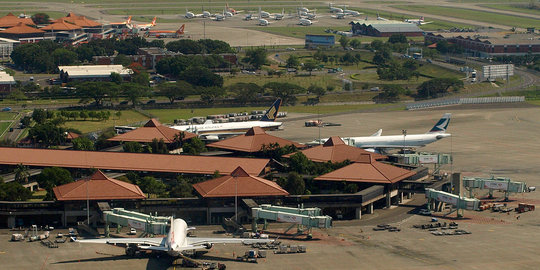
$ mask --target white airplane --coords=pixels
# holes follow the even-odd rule
[[[205,15],[201,13],[202,14],[195,14],[192,12],[190,12],[186,7],[186,13],[184,17],[188,19],[199,18],[203,17]]]
[[[134,25],[134,27],[140,31],[147,31],[149,30],[156,25],[156,23],[157,17],[154,17],[151,23],[147,24]]]
[[[261,26],[268,26],[270,23],[268,20],[261,18],[258,20],[258,25]]]
[[[378,151],[382,149],[409,148],[416,148],[421,147],[452,135],[445,132],[449,124],[452,113],[445,113],[442,118],[438,121],[430,131],[424,134],[409,134],[401,135],[381,136],[382,132],[382,129],[378,130],[375,134],[365,137],[346,137],[341,139],[347,144],[371,151]],[[318,144],[326,142],[327,139],[321,139],[319,143],[318,139],[308,144]]]
[[[182,252],[189,250],[204,249],[211,249],[214,244],[225,244],[242,243],[246,244],[259,243],[266,243],[273,242],[273,240],[267,239],[253,239],[231,238],[213,238],[187,237],[188,231],[195,228],[188,227],[186,222],[182,219],[175,219],[171,218],[171,226],[169,232],[166,237],[152,238],[108,238],[94,239],[76,240],[76,242],[83,243],[98,243],[114,245],[125,246],[126,255],[134,256],[138,250],[147,250],[160,252],[164,252],[173,257],[181,256]]]
[[[305,18],[301,18],[299,21],[299,25],[305,26],[309,26],[313,24],[314,23],[310,20]]]
[[[270,18],[271,14],[268,12],[261,10],[261,7],[259,7],[259,18]]]
[[[271,14],[275,21],[276,20],[282,20],[284,18],[285,12],[284,14],[284,10],[283,8],[281,13],[277,13]]]
[[[431,23],[433,22],[426,22],[424,21],[424,17],[422,16],[421,15],[420,19],[405,19],[404,22],[417,24],[418,25],[422,25]]]
[[[344,14],[355,17],[362,15],[363,13],[357,11],[345,9],[343,11]]]
[[[343,9],[338,7],[334,7],[332,2],[331,4],[330,2],[329,6],[331,14],[332,13],[343,13]]]
[[[379,15],[379,13],[377,13],[377,20],[386,21],[388,21],[388,19],[384,18]]]
[[[258,121],[235,122],[221,123],[215,123],[211,120],[207,120],[204,124],[194,125],[182,125],[170,126],[173,128],[182,131],[186,131],[198,134],[201,139],[206,140],[215,141],[232,136],[243,134],[252,127],[258,126],[266,130],[274,130],[279,128],[282,124],[282,122],[275,122],[281,105],[281,99],[277,99],[265,113],[262,118]]]
[[[226,11],[227,11],[233,14],[233,15],[243,12],[243,10],[240,10],[238,11],[234,9],[229,7],[228,3],[226,3]]]

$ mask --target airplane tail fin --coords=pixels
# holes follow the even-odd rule
[[[131,22],[132,16],[129,16],[126,22],[128,24],[132,23]]]
[[[184,34],[185,24],[183,24],[177,31],[178,34]]]
[[[154,17],[151,23],[152,26],[155,26],[156,24],[157,17]]]
[[[421,16],[420,19],[421,22],[424,21],[424,16]]]
[[[445,113],[443,116],[434,126],[428,133],[445,133],[448,126],[450,122],[451,114],[452,113]]]
[[[170,219],[170,227],[169,232],[167,236],[166,242],[166,246],[169,248],[172,248],[172,245],[174,241],[174,219],[172,216]]]
[[[279,97],[266,112],[261,119],[261,121],[270,121],[274,122],[277,117],[282,101]]]

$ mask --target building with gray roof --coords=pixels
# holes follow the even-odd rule
[[[352,27],[351,32],[355,35],[362,35],[382,37],[389,37],[395,34],[402,34],[406,36],[422,36],[424,32],[423,30],[419,28],[416,24],[390,20],[386,21],[380,20],[361,20],[357,21],[352,21],[349,23]]]

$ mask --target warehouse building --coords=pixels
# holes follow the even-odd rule
[[[82,66],[58,66],[59,71],[60,75],[60,79],[64,82],[77,81],[106,81],[110,80],[111,73],[117,73],[124,78],[130,77],[133,73],[132,69],[125,68],[121,65],[84,65]]]
[[[320,47],[331,47],[335,45],[335,36],[333,35],[306,35],[305,38],[305,47],[307,48],[314,49]]]
[[[488,32],[486,33],[480,33],[473,36],[463,36],[463,33],[449,33],[437,34],[429,33],[425,35],[426,42],[434,43],[435,44],[440,41],[445,40],[453,44],[461,46],[465,51],[470,53],[474,56],[481,57],[486,57],[512,55],[540,54],[540,36],[536,35],[532,33],[528,34],[518,34],[496,33]]]
[[[424,32],[423,30],[419,28],[416,24],[390,20],[386,21],[378,20],[362,20],[358,21],[353,21],[349,23],[351,26],[351,32],[355,35],[361,35],[381,37],[389,37],[395,34],[402,34],[406,36],[422,36]]]
[[[3,71],[0,71],[0,94],[4,95],[10,93],[12,88],[16,83],[16,82],[13,76],[10,75]]]

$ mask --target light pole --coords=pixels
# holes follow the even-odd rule
[[[237,208],[238,186],[238,180],[237,176],[233,176],[235,180],[235,220],[238,224],[238,213]]]
[[[402,130],[403,138],[403,154],[405,154],[405,146],[407,131],[408,130],[404,129]]]

